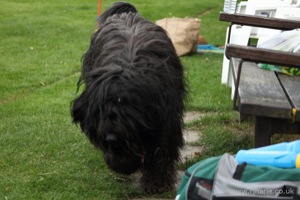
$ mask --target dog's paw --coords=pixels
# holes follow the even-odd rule
[[[163,193],[172,191],[174,188],[174,183],[172,183],[172,181],[169,182],[166,180],[157,181],[157,180],[154,181],[150,179],[142,181],[141,186],[145,192],[150,194]]]

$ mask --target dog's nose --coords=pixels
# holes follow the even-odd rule
[[[116,134],[109,133],[107,134],[105,139],[108,144],[112,146],[118,146],[118,138]]]

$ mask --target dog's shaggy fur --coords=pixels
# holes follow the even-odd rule
[[[71,113],[74,123],[79,123],[82,130],[93,144],[103,152],[105,161],[111,170],[123,174],[130,174],[138,170],[142,171],[141,185],[148,192],[162,192],[172,190],[176,181],[176,166],[180,158],[180,149],[183,145],[182,128],[182,120],[184,108],[185,84],[183,76],[183,68],[170,39],[162,28],[141,17],[133,6],[127,3],[116,3],[102,14],[99,23],[99,28],[92,37],[90,47],[83,57],[83,65],[82,74],[77,86],[85,84],[82,94],[71,103]]]

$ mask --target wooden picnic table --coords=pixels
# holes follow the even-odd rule
[[[234,80],[235,88],[236,88],[233,102],[235,110],[238,110],[241,116],[245,115],[255,116],[254,147],[269,145],[272,134],[277,133],[285,133],[300,134],[300,76],[291,76],[272,71],[261,69],[256,65],[259,63],[266,63],[296,67],[300,68],[300,54],[259,48],[254,47],[237,45],[227,43],[225,53],[230,60],[230,67]],[[296,27],[300,27],[300,22],[296,21],[270,18],[233,14],[220,13],[220,20],[244,25],[248,25],[286,30],[292,29]]]

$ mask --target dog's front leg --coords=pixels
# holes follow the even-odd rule
[[[176,170],[177,162],[179,155],[174,157],[174,151],[170,153],[171,149],[158,147],[155,151],[151,151],[147,152],[144,158],[144,164],[142,169],[142,173],[141,184],[144,190],[149,193],[160,193],[169,191],[173,189],[175,185],[177,178],[177,174]]]

